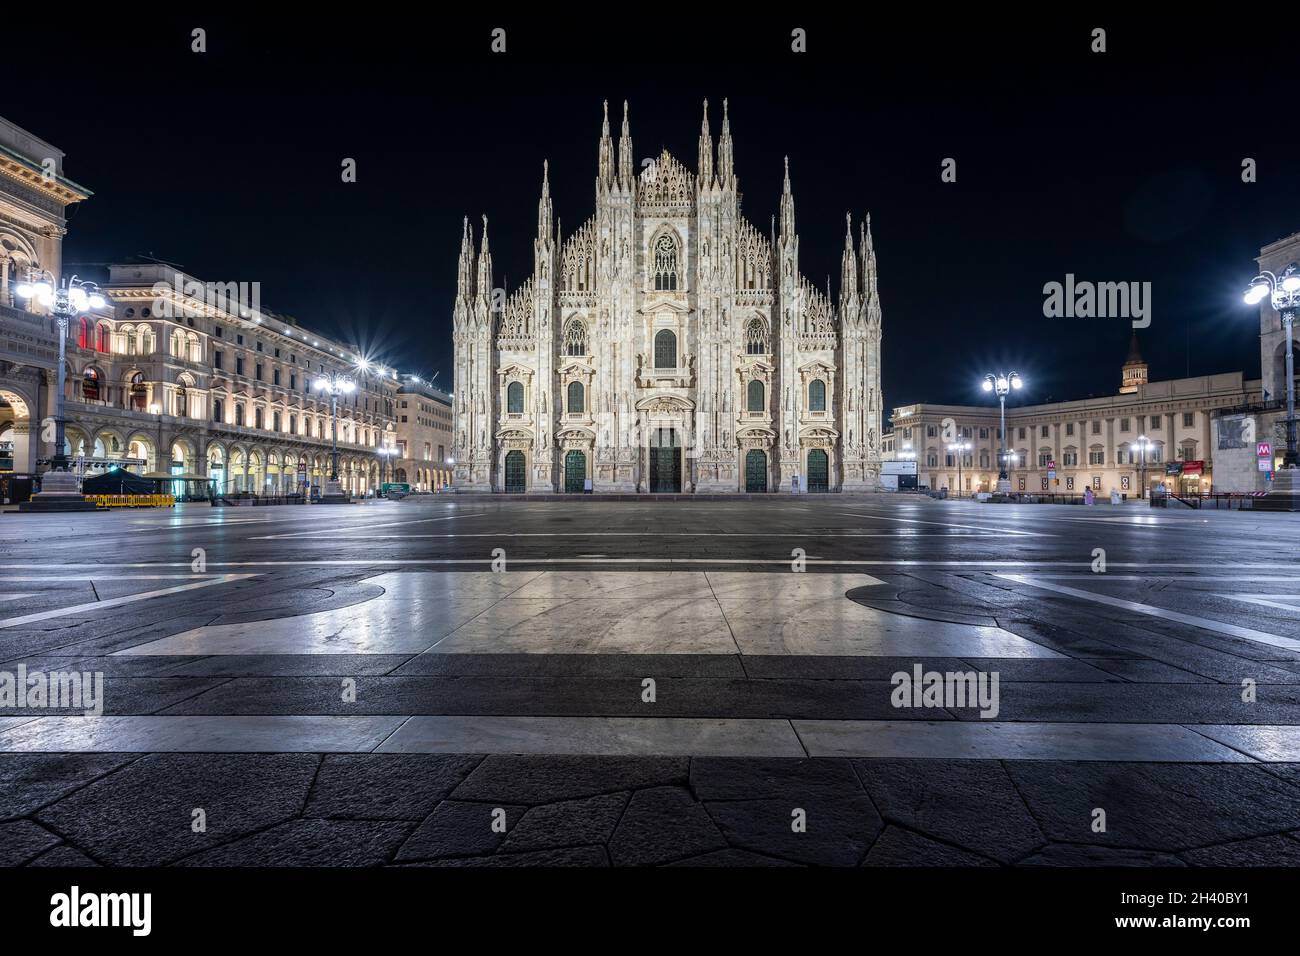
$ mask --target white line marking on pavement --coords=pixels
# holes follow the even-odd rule
[[[389,522],[375,524],[365,523],[359,523],[337,527],[298,532],[253,536],[246,540],[273,540],[294,538],[326,534],[341,534],[347,532],[361,532],[368,533],[374,529],[378,528],[408,525],[460,518],[468,518],[481,516],[487,512],[477,512],[464,514],[459,513],[429,518]]]
[[[963,537],[992,537],[1001,534],[993,531],[955,534],[898,529],[890,532],[826,532],[804,531],[756,532],[591,532],[587,531],[541,532],[451,533],[381,534],[368,536],[372,540],[391,539],[396,540],[438,538],[555,538],[582,537],[625,537],[642,538],[665,537],[700,538],[748,537],[769,538],[777,537],[794,539],[809,538],[908,538],[927,537],[940,538]],[[272,537],[290,537],[293,535],[280,535]]]
[[[998,526],[961,524],[950,522],[937,521],[855,512],[837,512],[838,515],[879,520],[936,525],[943,527],[956,528],[961,528],[1014,536],[1056,536],[1050,533],[1015,530]]]
[[[69,615],[106,609],[134,602],[248,578],[255,574],[225,574],[205,580],[152,591],[139,593],[102,601],[93,602],[12,618],[0,620],[0,629],[29,624]]]
[[[421,753],[633,755],[790,757],[823,756],[964,760],[991,759],[1229,763],[1292,762],[1300,755],[1300,726],[1208,725],[905,720],[899,721],[726,718],[631,718],[520,716],[444,716],[148,715],[144,716],[51,716],[0,720],[0,752],[237,753]]]
[[[1287,611],[1293,614],[1300,614],[1300,594],[1230,594],[1224,593],[1218,595],[1219,597],[1247,602],[1255,605],[1273,608]],[[1256,581],[1263,581],[1268,579],[1260,578],[1255,578]]]
[[[4,583],[16,581],[25,582],[43,582],[49,584],[57,584],[64,581],[101,579],[107,576],[106,572],[99,574],[62,574],[55,578],[49,575],[6,575],[0,576],[0,583]],[[211,576],[206,574],[119,574],[112,574],[113,580],[183,580],[190,579],[194,580],[205,579]]]
[[[1243,581],[1274,583],[1295,583],[1300,585],[1300,572],[1293,576],[1273,575],[1214,575],[1192,574],[1170,578],[1172,582],[1183,583]],[[1035,577],[1042,578],[1072,580],[1090,580],[1100,583],[1107,581],[1137,581],[1150,582],[1154,579],[1149,575],[1118,575],[1107,573],[1051,573],[1047,574],[1036,574]]]
[[[1226,635],[1245,639],[1272,646],[1293,650],[1300,650],[1300,640],[1169,610],[1151,605],[1046,582],[1033,575],[1011,574],[998,574],[997,577],[1089,601],[1146,615],[1185,624]]]
[[[855,560],[828,559],[809,563],[828,566],[852,566],[922,568],[928,567],[981,569],[996,568],[1061,568],[1088,569],[1092,564],[1088,561],[990,560],[859,559]],[[260,561],[208,562],[208,567],[310,567],[343,566],[350,567],[395,566],[490,565],[493,559],[486,557],[463,559],[320,559]],[[790,565],[791,558],[768,559],[672,558],[642,557],[601,559],[516,557],[510,559],[510,564],[562,564],[585,563],[634,564],[673,564]],[[1277,562],[1239,565],[1144,562],[1112,562],[1107,566],[1114,568],[1193,570],[1252,569],[1277,569]],[[189,561],[173,562],[77,563],[45,565],[53,570],[120,568],[179,568],[191,566]],[[0,568],[30,569],[31,562],[10,564],[0,563]]]
[[[33,596],[31,593],[10,593],[6,594],[0,594],[0,601],[12,601]]]

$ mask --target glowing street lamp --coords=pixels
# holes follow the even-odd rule
[[[314,383],[315,390],[329,392],[331,399],[331,424],[332,436],[331,471],[322,500],[331,503],[350,502],[350,496],[343,493],[338,477],[339,454],[338,449],[337,411],[338,399],[340,395],[350,394],[356,390],[356,383],[351,375],[332,371],[317,378]]]
[[[1290,263],[1280,276],[1266,270],[1254,278],[1243,296],[1246,305],[1257,305],[1269,297],[1271,307],[1280,314],[1282,327],[1285,333],[1285,371],[1287,395],[1286,446],[1282,469],[1293,470],[1300,466],[1300,457],[1297,453],[1297,426],[1295,410],[1295,399],[1293,341],[1293,327],[1297,310],[1300,309],[1300,264]]]
[[[1010,493],[1010,482],[1007,469],[1005,410],[1005,400],[1008,393],[1013,390],[1018,390],[1023,387],[1023,381],[1017,372],[1013,371],[1007,373],[987,374],[982,384],[983,391],[995,392],[999,398],[1000,408],[999,458],[1000,466],[997,489],[999,493]]]
[[[52,458],[50,471],[68,472],[68,461],[65,449],[66,339],[71,318],[88,310],[102,308],[107,304],[96,283],[73,276],[60,281],[56,289],[54,275],[47,271],[31,270],[28,280],[17,285],[16,290],[19,297],[33,300],[50,310],[56,320],[59,333],[59,350],[58,354],[55,452]]]

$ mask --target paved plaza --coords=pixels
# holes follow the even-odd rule
[[[0,860],[7,865],[1108,865],[1297,865],[1300,849],[1300,515],[1150,509],[1144,506],[997,505],[902,496],[808,496],[747,500],[644,501],[490,499],[449,495],[341,506],[207,507],[69,515],[0,515],[0,675],[103,675],[96,716],[56,700],[9,699],[0,710]],[[927,698],[918,686],[933,672],[996,680],[989,699]]]

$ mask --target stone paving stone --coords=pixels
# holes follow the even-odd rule
[[[772,759],[719,757],[692,759],[690,769],[690,786],[697,798],[704,801],[761,799],[766,798],[792,798],[814,795],[856,796],[864,792],[849,760],[834,758]]]
[[[510,829],[520,822],[526,808],[519,805],[495,805],[491,803],[473,803],[453,801],[443,801],[424,819],[400,848],[395,861],[400,862],[458,856],[477,856],[491,853],[501,845]],[[506,832],[497,832],[493,829],[494,813],[498,808],[505,811]]]
[[[374,749],[381,753],[468,753],[479,752],[542,755],[723,756],[802,756],[806,753],[788,720],[727,718],[499,716],[412,716]],[[311,720],[382,720],[399,718],[295,718]],[[0,746],[9,738],[27,732],[23,726],[0,738]],[[213,718],[176,718],[198,720]]]
[[[1203,848],[1184,851],[1181,855],[1189,864],[1196,866],[1273,866],[1300,867],[1300,839],[1293,833],[1264,836]]]
[[[1135,656],[1134,652],[1100,637],[1095,620],[1078,620],[1073,627],[1067,626],[1056,609],[1052,609],[1050,621],[1042,620],[1049,614],[1045,610],[1032,616],[1025,613],[1002,613],[997,616],[998,625],[1022,637],[1071,657],[1090,660],[1094,658],[1127,659]],[[1106,637],[1125,626],[1108,622],[1104,632]]]
[[[108,865],[164,865],[202,849],[206,849],[299,815],[320,758],[305,754],[241,755],[228,754],[155,754],[138,758],[133,764],[84,788],[38,813],[36,819],[66,837],[68,841]],[[206,833],[196,833],[191,830],[192,812],[197,807],[206,810]]]
[[[600,846],[585,846],[516,853],[500,853],[489,856],[446,859],[406,864],[412,866],[437,867],[610,867],[610,860],[605,848]]]
[[[685,789],[677,787],[654,787],[634,794],[608,846],[611,859],[616,866],[661,864],[728,847],[726,841],[703,807],[694,801]]]
[[[194,867],[203,866],[241,867],[376,866],[386,864],[412,827],[411,823],[325,820],[293,820],[209,850],[202,851],[179,861],[177,865]]]
[[[270,600],[263,594],[223,603],[220,614],[210,623],[217,625],[260,622],[317,613],[351,606],[376,599],[384,594],[384,588],[375,584],[348,583],[326,588],[287,589],[276,591]]]
[[[394,671],[393,677],[422,675],[445,677],[477,676],[507,678],[584,677],[607,678],[677,677],[742,678],[747,674],[738,654],[672,654],[458,653],[443,653],[435,649],[415,656]]]
[[[1049,840],[1173,852],[1266,834],[1300,826],[1300,791],[1255,765],[1008,761],[1005,766]],[[1097,834],[1090,832],[1094,807],[1106,810],[1107,833]]]
[[[1129,659],[1131,660],[1096,660],[1091,663],[1099,669],[1128,680],[1140,683],[1188,683],[1207,682],[1209,678],[1154,660]]]
[[[1001,682],[1054,682],[1079,683],[1118,682],[1119,678],[1097,666],[1095,661],[1071,660],[1021,660],[1001,658],[964,658],[955,668],[940,668],[932,666],[928,660],[923,662],[926,670],[978,670],[999,672]],[[910,665],[904,669],[910,671]]]
[[[108,658],[114,661],[168,662],[164,665],[155,665],[169,676],[274,677],[332,675],[357,677],[387,674],[409,659],[411,655],[363,654],[277,654],[273,655],[217,655],[200,658],[178,658],[174,656],[128,657]]]
[[[712,852],[666,864],[669,867],[724,867],[728,868],[769,867],[798,867],[802,865],[792,861],[739,849],[726,849]]]
[[[130,754],[0,754],[0,821],[25,816],[87,784],[126,765],[138,757]]]
[[[10,823],[0,824],[0,866],[10,867],[23,865],[61,842],[61,838],[57,836],[30,820],[19,820]]]
[[[1258,724],[1300,724],[1300,685],[1260,684],[1257,702],[1247,703],[1241,700],[1241,686],[1215,683],[1124,683],[1086,684],[1013,682],[1001,678],[999,721],[1213,724],[1243,723]],[[981,721],[978,709],[969,708],[952,710],[959,719]]]
[[[745,655],[739,659],[749,679],[789,678],[794,679],[852,680],[887,681],[899,670],[909,670],[918,659],[914,657],[875,657],[823,655],[788,655],[757,654]],[[924,662],[927,669],[944,670],[963,670],[963,663],[956,657],[926,657]]]
[[[884,825],[871,802],[865,795],[850,796],[802,795],[796,798],[715,802],[705,802],[705,807],[730,844],[741,848],[768,853],[807,864],[856,867]],[[806,832],[795,832],[793,812],[797,807],[806,813]]]
[[[1300,763],[1276,762],[1261,765],[1261,769],[1290,783],[1300,789]]]
[[[561,755],[557,756],[488,756],[452,794],[452,799],[521,803],[533,805],[620,791],[673,785],[684,786],[688,780],[689,759],[673,757],[586,757]]]
[[[607,843],[632,794],[621,792],[554,803],[530,808],[519,822],[510,829],[500,852],[507,853],[585,845]]]
[[[0,669],[13,671],[19,663],[25,664],[28,670],[96,672],[104,673],[105,677],[138,677],[163,676],[158,672],[195,659],[170,657],[136,658],[109,656],[87,656],[83,654],[45,654],[37,656],[13,659],[0,664]]]
[[[64,843],[42,854],[26,865],[36,867],[55,867],[59,868],[80,867],[96,867],[100,865],[80,851]]]
[[[103,712],[104,716],[143,715],[155,713],[172,705],[216,687],[225,682],[225,678],[166,678],[105,676],[103,682]],[[24,714],[34,716],[82,716],[87,710],[79,707],[67,708],[39,708],[16,708],[7,712],[15,715]]]
[[[983,856],[931,839],[899,826],[887,825],[862,862],[861,866],[998,866],[995,862]]]
[[[867,792],[886,823],[897,822],[906,828],[1007,864],[1046,842],[1004,768],[997,761],[974,761],[954,762],[921,759],[856,760],[853,764]]]
[[[1178,867],[1186,865],[1180,859],[1170,854],[1147,850],[1075,844],[1057,843],[1048,846],[1018,861],[1017,866],[1079,867],[1086,866],[1119,867]]]
[[[639,677],[616,679],[570,678],[399,677],[393,676],[358,678],[355,702],[342,700],[339,680],[332,677],[236,678],[164,710],[168,714],[259,714],[487,716],[491,715],[574,716],[782,718],[787,716],[817,718],[914,719],[914,712],[895,710],[888,701],[892,687],[887,681],[766,680],[660,677],[652,670],[642,670]],[[642,677],[656,678],[656,701],[652,709],[642,700]],[[945,714],[932,712],[929,719],[943,719]]]
[[[326,755],[319,770],[303,815],[309,818],[315,817],[388,820],[422,820],[463,781],[483,758],[471,755]]]
[[[1251,724],[1241,723],[1200,726],[1195,729],[1204,736],[1222,743],[1262,761],[1294,761],[1300,758],[1300,728],[1295,721],[1288,721],[1285,726],[1272,725],[1257,721]],[[1262,688],[1269,697],[1275,696],[1277,688]]]

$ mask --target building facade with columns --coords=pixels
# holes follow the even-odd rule
[[[56,387],[52,385],[58,354],[58,331],[51,317],[32,311],[15,293],[16,285],[28,279],[31,269],[45,269],[59,276],[62,267],[61,240],[66,231],[67,207],[89,198],[91,192],[64,176],[64,152],[0,117],[0,502],[14,497],[14,476],[31,476],[40,453],[41,422],[54,415]]]
[[[397,449],[388,480],[410,484],[413,490],[437,492],[450,488],[453,482],[452,431],[453,398],[430,384],[409,376],[397,391],[396,436]]]
[[[715,493],[778,491],[799,482],[809,491],[872,490],[878,487],[882,429],[881,354],[882,316],[869,220],[846,231],[837,302],[802,275],[788,160],[777,221],[768,236],[743,217],[726,101],[715,145],[706,105],[694,171],[666,151],[636,168],[626,102],[617,144],[606,112],[598,142],[594,215],[566,237],[554,222],[547,171],[544,165],[531,276],[507,297],[495,288],[485,217],[478,243],[465,221],[454,309],[454,470],[459,490],[581,492],[589,481],[594,491]]]
[[[332,420],[330,398],[313,387],[316,379],[331,372],[353,374],[358,389],[340,399],[338,422],[341,480],[353,494],[366,494],[379,485],[379,447],[394,444],[397,380],[393,369],[357,370],[358,356],[344,345],[302,327],[295,319],[261,308],[256,285],[202,283],[163,262],[150,261],[110,266],[103,289],[108,305],[73,319],[66,338],[65,450],[84,474],[119,466],[135,472],[176,475],[176,490],[203,494],[241,492],[283,494],[323,486],[329,474]],[[54,453],[54,429],[47,426],[56,414],[58,327],[36,302],[18,297],[15,290],[36,269],[61,278],[65,207],[91,194],[62,175],[63,153],[41,140],[0,119],[0,435],[0,498],[18,500]]]
[[[1240,372],[1153,382],[1148,380],[1148,368],[1134,339],[1119,374],[1119,386],[1115,395],[1039,405],[1007,406],[1007,448],[1014,456],[1008,471],[1012,492],[1083,494],[1086,488],[1103,495],[1114,490],[1132,497],[1163,482],[1174,492],[1197,494],[1241,489],[1232,482],[1220,488],[1214,474],[1219,438],[1217,420],[1223,411],[1260,401],[1261,381],[1246,379]],[[999,411],[995,401],[983,406],[915,404],[896,408],[892,417],[894,457],[915,457],[921,485],[965,495],[995,491],[998,477]],[[968,443],[972,448],[964,453],[949,451],[947,446]],[[1142,452],[1139,438],[1145,438],[1148,450]]]

